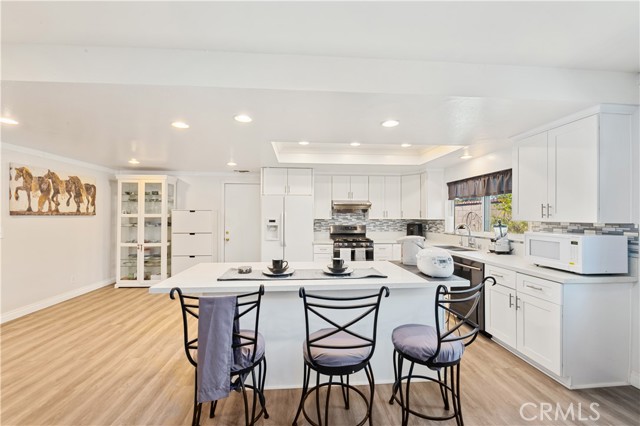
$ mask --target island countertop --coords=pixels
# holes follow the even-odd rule
[[[264,275],[264,280],[247,280],[217,281],[218,278],[231,268],[248,265],[255,270],[265,270],[270,263],[264,262],[212,263],[200,263],[165,280],[150,287],[149,292],[153,294],[168,293],[173,287],[180,287],[184,293],[218,293],[235,292],[253,289],[260,284],[264,284],[266,292],[284,292],[297,291],[302,286],[311,291],[342,290],[376,290],[385,285],[392,289],[401,289],[432,287],[436,287],[441,284],[448,286],[463,287],[469,286],[468,280],[454,276],[447,278],[434,278],[413,274],[398,266],[386,261],[349,261],[349,266],[355,269],[374,268],[388,278],[380,278],[376,277],[352,279],[346,278],[335,278],[323,280],[296,280],[294,275],[287,278],[271,278]],[[322,269],[326,262],[291,262],[289,267],[295,269]]]

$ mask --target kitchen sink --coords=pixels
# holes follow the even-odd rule
[[[441,248],[446,250],[455,251],[475,251],[474,249],[470,248],[457,246],[449,245],[436,245],[433,247]]]

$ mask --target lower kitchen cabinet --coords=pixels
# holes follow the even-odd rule
[[[314,251],[313,256],[313,261],[326,261],[328,265],[330,263],[333,256],[333,244],[315,244],[313,248]]]
[[[517,330],[514,300],[515,300],[515,290],[510,288],[497,284],[486,289],[486,292],[491,294],[486,296],[486,300],[491,304],[485,312],[487,313],[486,324],[487,331],[497,339],[511,347],[516,347],[516,336]]]
[[[398,261],[401,259],[401,245],[393,243],[374,243],[374,260],[379,261],[391,260]]]

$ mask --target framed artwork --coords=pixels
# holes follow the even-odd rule
[[[82,215],[96,215],[96,186],[94,177],[76,175],[58,170],[10,163],[10,198],[9,205],[10,215],[33,216]]]

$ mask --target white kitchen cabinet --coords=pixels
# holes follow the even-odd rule
[[[368,200],[369,196],[368,176],[349,176],[340,175],[332,177],[332,200]]]
[[[176,179],[170,176],[158,175],[118,175],[118,203],[119,213],[117,217],[117,272],[116,287],[147,287],[167,278],[171,273],[170,253],[171,245],[171,211],[176,205]]]
[[[421,219],[443,220],[445,217],[445,204],[448,198],[445,190],[446,186],[444,179],[444,170],[430,170],[421,174],[420,215]]]
[[[172,210],[172,245],[171,254],[172,274],[176,274],[190,267],[203,262],[214,262],[214,218],[213,211],[209,210]]]
[[[489,293],[487,299],[489,306],[485,311],[487,315],[485,319],[487,332],[491,334],[497,339],[511,347],[515,348],[517,343],[516,334],[517,331],[515,305],[515,290],[508,287],[497,284],[488,287],[485,291]]]
[[[332,219],[332,213],[331,176],[321,175],[316,175],[314,178],[314,219]]]
[[[369,176],[369,200],[372,204],[369,213],[369,219],[401,219],[401,178],[398,176]]]
[[[404,219],[417,219],[421,218],[421,175],[417,174],[418,175],[407,175],[401,177],[401,217]]]
[[[390,261],[392,260],[399,261],[401,257],[400,250],[400,244],[388,243],[374,243],[374,260],[379,261]]]
[[[619,106],[602,106],[535,130],[514,139],[513,159],[513,218],[521,220],[572,222],[626,223],[631,221],[632,161],[630,154],[632,145],[632,126],[635,107]]]
[[[263,195],[313,195],[313,170],[309,168],[272,168],[262,168],[261,172],[262,190]]]
[[[315,244],[314,246],[313,261],[321,261],[325,262],[330,263],[333,256],[333,244]]]

